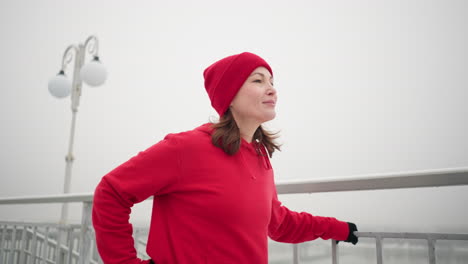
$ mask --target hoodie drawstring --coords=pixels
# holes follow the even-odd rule
[[[261,151],[263,158],[266,169],[271,169],[272,167],[269,159],[268,152],[264,144],[261,144],[263,148],[262,149]]]
[[[256,143],[255,145],[255,149],[257,153],[259,161],[263,164],[264,168],[268,170],[272,168],[271,164],[269,160],[268,153],[265,146],[262,144]],[[243,151],[239,151],[241,157],[245,167],[246,167],[249,172],[251,176],[251,178],[255,180],[257,178],[255,174],[252,171],[249,164],[245,159]],[[259,146],[261,145],[262,147]]]

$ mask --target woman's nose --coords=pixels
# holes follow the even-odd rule
[[[273,85],[270,84],[268,88],[267,94],[270,95],[275,95],[277,92]]]

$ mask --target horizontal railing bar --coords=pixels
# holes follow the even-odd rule
[[[47,227],[58,228],[56,229],[62,228],[62,225],[58,223],[48,222],[30,222],[12,221],[0,221],[0,227],[3,225],[14,226],[14,225],[35,227],[33,226],[42,227]],[[79,224],[68,224],[63,228],[70,229],[80,229],[82,226]]]
[[[359,237],[376,238],[378,237],[383,238],[387,238],[410,239],[422,239],[429,240],[427,239],[438,240],[468,240],[468,234],[458,234],[436,233],[412,233],[404,232],[400,233],[384,232],[354,232],[355,235]]]
[[[276,185],[278,194],[318,193],[323,192],[353,191],[368,190],[377,190],[403,188],[434,187],[464,185],[468,185],[468,168],[455,168],[451,169],[447,169],[399,173],[379,174],[355,177],[335,178],[325,178],[312,180],[290,181],[278,182]],[[33,204],[54,203],[77,202],[92,202],[93,198],[93,193],[82,193],[80,194],[65,194],[38,196],[12,197],[0,198],[0,205],[11,204]]]
[[[79,202],[92,202],[93,198],[93,193],[79,193],[77,194],[62,194],[54,195],[32,196],[17,197],[5,198],[0,198],[0,204],[25,204],[48,203],[56,203]]]
[[[410,239],[420,239],[447,240],[468,240],[468,234],[442,233],[428,233],[406,232],[363,232],[357,231],[353,233],[360,238],[378,238],[376,237],[385,238]],[[57,226],[58,227],[60,226],[55,223],[38,223],[36,224],[32,223],[10,222],[0,222],[0,227],[5,230],[12,231],[13,227],[7,225],[12,224],[19,227],[23,226],[27,226],[27,232],[32,234],[33,232],[32,226],[37,226],[41,227],[47,225],[53,227]],[[40,233],[38,233],[38,238],[44,240],[44,236]],[[49,243],[56,244],[55,240],[49,238]],[[137,239],[141,243],[146,243],[143,239]],[[67,225],[68,229],[72,226],[74,227],[79,225]],[[148,228],[138,228],[146,231]],[[20,234],[24,230],[18,230]]]
[[[300,181],[277,182],[277,188],[278,194],[318,193],[323,192],[353,191],[368,190],[378,190],[404,188],[435,187],[462,185],[468,185],[468,168],[456,168],[450,169],[423,171],[374,175],[340,178],[327,178],[314,180]]]

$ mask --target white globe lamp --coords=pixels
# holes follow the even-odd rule
[[[106,69],[99,60],[99,59],[96,55],[93,60],[82,67],[80,71],[80,76],[83,81],[90,86],[97,86],[101,85],[106,81],[107,77],[107,71]]]
[[[50,79],[48,83],[48,89],[51,94],[52,95],[57,98],[64,98],[70,95],[71,91],[72,85],[71,81],[66,77],[63,71],[60,71],[57,75]]]

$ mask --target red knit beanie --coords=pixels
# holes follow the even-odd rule
[[[226,57],[214,63],[205,69],[203,74],[205,81],[205,88],[211,101],[211,104],[221,117],[227,110],[231,102],[249,75],[258,67],[262,66],[266,68],[273,77],[273,73],[271,68],[266,61],[257,55],[247,52],[242,53]]]

